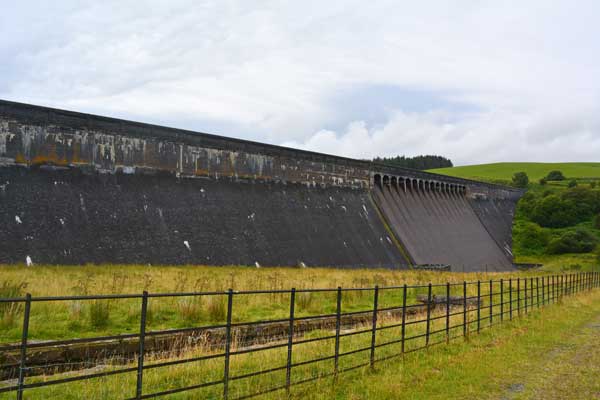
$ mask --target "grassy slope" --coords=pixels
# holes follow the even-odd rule
[[[515,172],[523,171],[527,173],[531,181],[536,181],[545,176],[552,170],[560,170],[568,178],[600,178],[600,163],[581,163],[577,162],[569,163],[543,163],[521,162],[508,162],[504,163],[496,163],[475,165],[459,166],[451,168],[443,168],[430,170],[430,172],[458,177],[474,179],[487,179],[510,180]]]

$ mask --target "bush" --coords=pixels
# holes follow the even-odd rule
[[[536,205],[538,200],[538,196],[532,192],[526,192],[517,203],[517,215],[521,215],[526,218],[530,218]]]
[[[529,185],[529,180],[528,175],[524,172],[518,172],[513,175],[512,180],[513,185],[519,188],[525,188]]]
[[[542,185],[542,186],[547,184],[547,180],[546,178],[542,178],[539,180],[539,184]]]
[[[565,180],[565,178],[562,172],[558,170],[553,170],[555,171],[550,171],[547,175],[545,179],[548,181],[560,181]]]
[[[573,179],[569,181],[568,186],[570,188],[578,187],[577,186],[578,184],[576,180],[574,179]]]
[[[536,202],[530,216],[532,221],[537,223],[543,227],[557,228],[570,226],[574,225],[582,220],[578,211],[576,204],[570,200],[564,200],[560,197],[556,195],[549,195]]]
[[[600,192],[595,190],[591,190],[585,187],[574,187],[565,191],[560,195],[563,200],[571,201],[575,205],[578,217],[581,221],[589,219],[596,213],[600,212]]]
[[[548,245],[547,250],[548,254],[580,253],[587,253],[592,251],[598,243],[598,239],[590,232],[579,228],[578,230],[565,232],[558,238],[552,239]]]
[[[594,225],[593,225],[596,229],[600,229],[600,214],[599,214],[595,216],[594,221]]]
[[[592,181],[591,183],[590,181],[590,188],[592,189],[596,188],[597,184],[596,181]]]
[[[528,254],[532,255],[537,254],[543,254],[550,239],[550,235],[548,231],[543,229],[537,224],[529,222],[522,222],[517,224],[516,224],[513,230],[514,242],[515,249],[519,249],[519,254]]]

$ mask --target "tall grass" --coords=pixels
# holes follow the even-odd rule
[[[151,292],[196,292],[236,290],[269,290],[343,287],[348,288],[425,284],[429,282],[455,282],[505,278],[523,273],[456,273],[382,269],[270,268],[184,266],[162,266],[108,265],[68,267],[42,265],[26,269],[18,266],[0,266],[1,275],[8,282],[29,282],[27,287],[21,285],[17,292],[22,296],[25,289],[34,296],[80,295]],[[63,339],[134,332],[139,329],[140,299],[111,300],[35,303],[32,308],[30,334],[32,340]],[[150,298],[147,318],[150,329],[155,330],[209,325],[225,321],[227,295],[214,296],[202,296]],[[289,293],[235,296],[233,321],[238,322],[286,317],[289,311]],[[296,315],[303,316],[335,312],[336,306],[335,292],[308,293],[299,291],[296,295]],[[343,312],[361,311],[372,307],[372,291],[350,291],[343,294]],[[20,337],[20,330],[14,323],[21,306],[13,305],[14,309],[3,312],[4,325],[13,324],[11,329],[0,329],[0,343],[17,341]],[[401,290],[393,290],[381,295],[380,306],[396,306],[401,304]],[[427,289],[422,289],[409,292],[411,299]],[[11,297],[9,292],[1,297]]]
[[[23,302],[15,302],[13,303],[0,303],[0,328],[6,329],[14,326],[18,316],[23,312]],[[17,283],[9,281],[3,281],[0,287],[0,298],[16,298],[24,296],[24,291],[27,286],[27,282],[21,282]]]

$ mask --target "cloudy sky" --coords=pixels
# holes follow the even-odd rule
[[[92,1],[21,1],[4,2],[0,16],[0,98],[173,126],[359,158],[397,155],[442,154],[459,164],[505,161],[600,161],[600,1],[395,1],[252,1],[248,0]]]

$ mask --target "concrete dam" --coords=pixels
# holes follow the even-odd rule
[[[188,264],[223,265],[369,267],[405,268],[423,264],[450,264],[453,271],[512,270],[511,235],[514,210],[522,190],[341,157],[207,134],[0,100],[0,263],[71,264],[100,263],[129,264]]]

